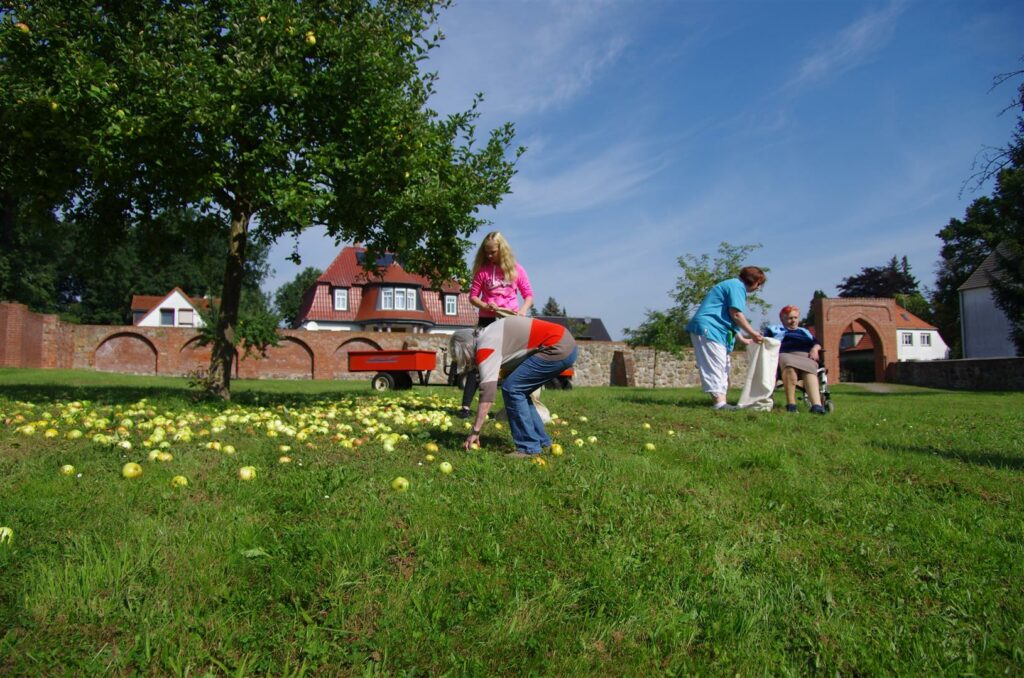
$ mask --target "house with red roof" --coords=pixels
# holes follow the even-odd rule
[[[136,326],[153,327],[204,327],[200,313],[200,309],[206,312],[209,308],[209,299],[189,297],[181,289],[176,287],[165,295],[133,295],[131,304],[132,324]]]
[[[920,360],[939,360],[948,358],[949,349],[936,327],[896,304],[897,361]],[[855,321],[844,330],[840,343],[840,351],[845,354],[871,351],[875,350],[875,342],[865,326],[860,321]]]
[[[364,269],[366,250],[358,245],[344,248],[305,294],[299,317],[299,327],[310,331],[328,330],[371,331],[450,334],[459,329],[474,327],[477,323],[477,310],[470,304],[468,294],[454,280],[438,289],[432,286],[428,278],[406,272],[395,255],[387,254],[376,261],[377,273],[367,273]]]

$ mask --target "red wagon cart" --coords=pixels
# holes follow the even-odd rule
[[[435,351],[413,350],[381,350],[379,351],[353,351],[348,354],[348,371],[353,372],[376,372],[371,381],[371,385],[374,390],[383,391],[394,389],[407,389],[413,386],[412,372],[417,374],[421,385],[427,385],[430,373],[436,368],[436,355]]]

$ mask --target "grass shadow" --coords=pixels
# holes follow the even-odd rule
[[[933,446],[912,446],[872,443],[874,448],[887,452],[909,452],[920,455],[932,457],[937,456],[942,458],[976,466],[1017,471],[1024,470],[1024,456],[1017,456],[986,450],[954,450],[944,449]]]

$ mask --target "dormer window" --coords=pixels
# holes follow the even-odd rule
[[[379,310],[388,310],[417,311],[419,306],[417,301],[418,293],[417,288],[397,287],[382,287],[380,291],[379,302]]]
[[[336,288],[334,291],[334,310],[339,311],[348,311],[348,288]]]

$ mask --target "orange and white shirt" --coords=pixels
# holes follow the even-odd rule
[[[519,316],[511,316],[496,321],[482,330],[477,340],[476,358],[479,374],[481,402],[494,402],[501,368],[512,364],[516,365],[531,355],[538,355],[541,359],[554,362],[567,358],[576,347],[575,339],[563,326],[550,322]]]

